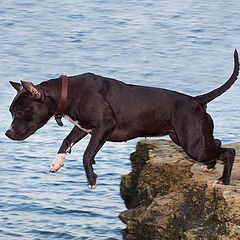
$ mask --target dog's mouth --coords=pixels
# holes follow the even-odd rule
[[[17,132],[15,132],[9,129],[9,130],[6,131],[5,135],[12,140],[14,140],[21,141],[26,139],[36,131],[37,130],[30,129],[30,131],[29,132],[24,134]]]

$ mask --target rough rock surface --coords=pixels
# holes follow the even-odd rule
[[[178,239],[195,240],[208,239],[217,240],[240,239],[240,143],[232,144],[227,145],[235,148],[237,153],[232,174],[231,184],[227,186],[216,184],[216,180],[222,175],[223,164],[219,161],[215,170],[210,173],[202,172],[200,164],[193,161],[177,146],[172,142],[165,140],[145,140],[138,143],[135,152],[131,154],[132,172],[127,175],[122,177],[121,186],[121,195],[128,209],[120,214],[120,218],[127,226],[123,233],[125,240],[153,240]]]

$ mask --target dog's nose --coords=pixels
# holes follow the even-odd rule
[[[11,138],[11,137],[13,133],[10,129],[6,131],[5,135],[9,138]]]

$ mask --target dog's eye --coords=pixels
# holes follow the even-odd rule
[[[24,113],[24,111],[16,111],[15,114],[16,117],[21,117]]]

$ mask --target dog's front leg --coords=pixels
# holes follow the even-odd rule
[[[64,162],[67,153],[71,153],[71,149],[74,144],[75,144],[87,135],[87,133],[75,126],[69,134],[64,140],[59,150],[57,155],[50,168],[49,172],[53,173],[57,172],[60,168],[64,166]]]
[[[113,127],[106,129],[95,129],[92,131],[91,138],[86,150],[85,151],[83,157],[83,163],[87,178],[89,186],[90,189],[94,189],[96,186],[96,182],[97,176],[94,172],[93,169],[92,164],[95,163],[94,157],[95,157],[97,153],[104,144],[108,139],[112,133],[113,129]]]

